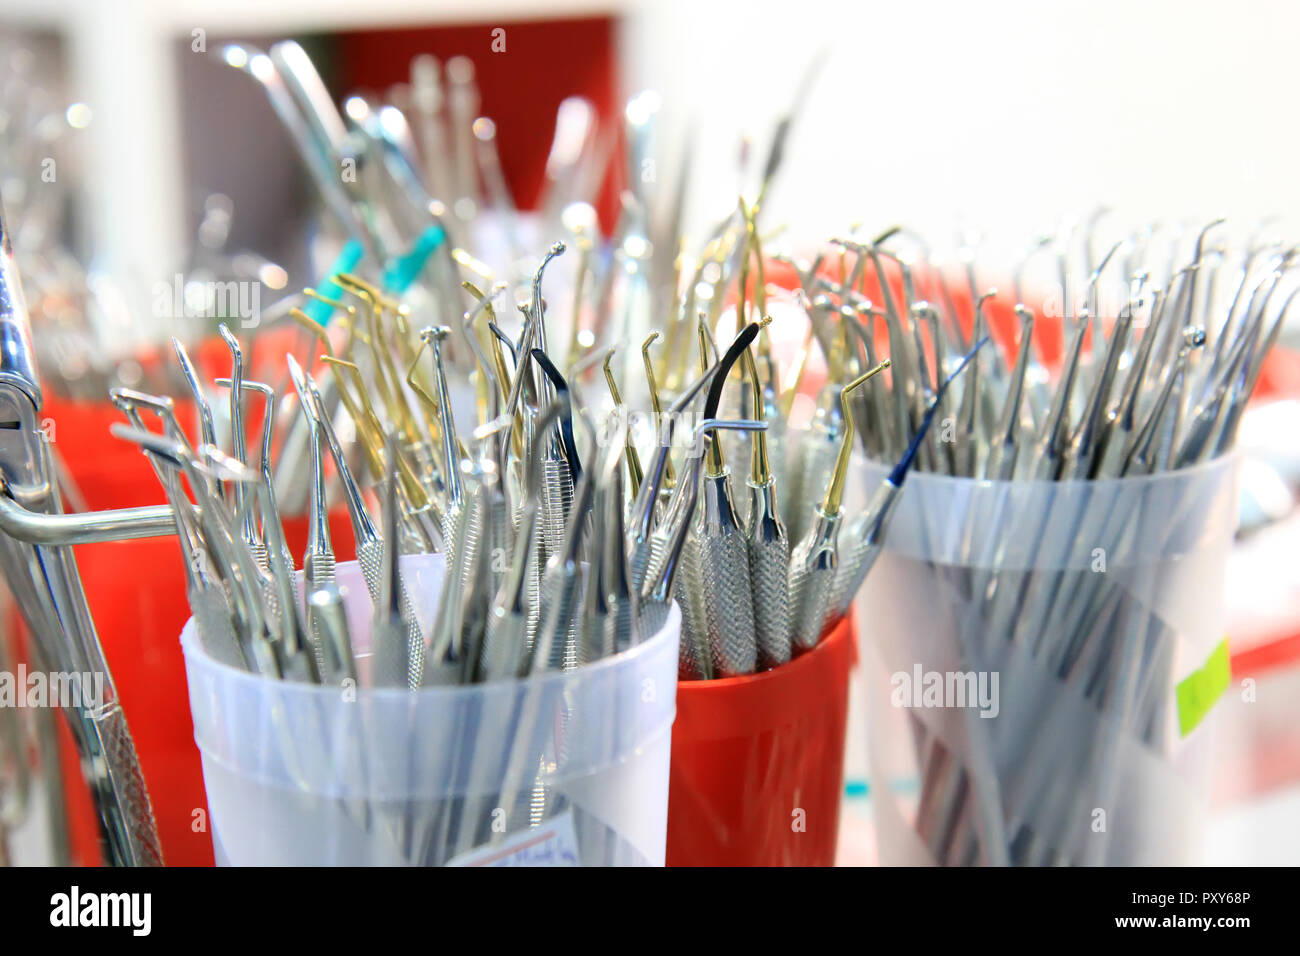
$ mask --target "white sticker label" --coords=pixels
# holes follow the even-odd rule
[[[447,866],[480,867],[555,867],[580,865],[571,811],[567,811],[547,820],[537,827],[510,834],[499,844],[487,845],[464,853],[448,862]]]

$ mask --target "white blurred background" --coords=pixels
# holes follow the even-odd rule
[[[881,226],[899,220],[940,242],[964,221],[997,241],[1019,241],[1069,215],[1087,216],[1101,201],[1127,222],[1207,220],[1221,214],[1243,222],[1279,214],[1294,222],[1300,208],[1295,170],[1300,148],[1300,125],[1295,123],[1294,41],[1300,33],[1300,5],[1279,0],[1230,4],[1208,0],[1068,0],[1050,3],[1000,0],[895,3],[750,0],[661,0],[635,5],[622,31],[627,81],[661,91],[666,121],[682,129],[694,114],[699,141],[698,190],[724,204],[735,187],[726,161],[743,131],[766,136],[773,112],[790,104],[801,71],[814,57],[824,62],[776,195],[777,219],[789,219],[803,239],[820,241],[856,217]]]

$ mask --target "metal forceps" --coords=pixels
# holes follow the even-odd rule
[[[115,865],[161,865],[163,856],[135,748],[98,640],[72,552],[56,535],[44,542],[14,536],[22,525],[0,521],[0,566],[46,662],[66,672],[103,674],[105,697],[90,708],[65,710],[97,808],[107,861]],[[60,516],[62,508],[39,415],[42,400],[30,339],[30,324],[12,257],[8,232],[0,215],[0,486],[0,496],[17,511],[36,512],[28,517],[40,526],[39,516]]]

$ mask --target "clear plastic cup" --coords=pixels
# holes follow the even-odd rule
[[[216,858],[219,865],[660,865],[664,864],[671,724],[674,720],[679,614],[674,606],[664,629],[631,650],[591,665],[525,680],[408,691],[392,688],[357,687],[329,687],[271,680],[221,664],[203,652],[192,619],[181,633],[196,740],[201,753]],[[403,558],[403,573],[417,612],[428,628],[445,569],[440,554]],[[337,566],[356,652],[362,656],[369,644],[370,601],[357,565],[353,561]]]
[[[1224,574],[1236,520],[1235,457],[1148,477],[1088,482],[987,482],[918,473],[909,475],[860,604],[863,664],[869,689],[869,750],[881,862],[889,864],[1179,864],[1193,861],[1200,844],[1207,794],[1205,717],[1217,682],[1226,679],[1224,641]],[[887,472],[877,465],[863,476],[872,488]]]

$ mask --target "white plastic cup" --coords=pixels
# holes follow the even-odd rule
[[[1130,865],[1191,863],[1199,852],[1207,795],[1207,727],[1183,727],[1178,686],[1204,669],[1224,637],[1224,575],[1236,521],[1236,458],[1231,456],[1202,466],[1146,477],[1087,482],[988,482],[919,473],[909,475],[861,600],[862,658],[869,690],[869,758],[882,864],[1052,863]],[[874,489],[888,469],[872,465],[861,478]]]
[[[267,679],[217,662],[203,651],[192,619],[181,632],[195,734],[201,754],[216,859],[219,865],[418,865],[447,863],[531,865],[660,865],[664,863],[671,726],[674,718],[680,614],[674,606],[664,629],[635,648],[592,665],[524,680],[407,691],[395,688],[358,687],[327,687]],[[404,557],[402,572],[427,632],[446,567],[441,554]],[[370,599],[355,561],[337,566],[356,651],[363,654],[369,642]],[[526,770],[523,790],[509,808],[498,806],[512,753]]]

